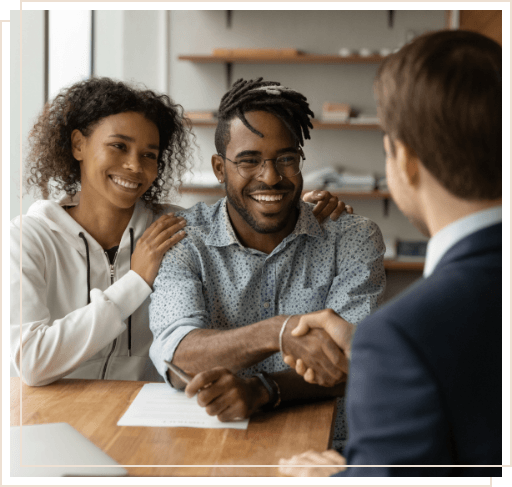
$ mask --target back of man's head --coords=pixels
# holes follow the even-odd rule
[[[261,77],[254,80],[245,80],[241,78],[236,81],[228,92],[222,97],[218,112],[218,122],[215,134],[215,142],[217,153],[224,155],[230,139],[230,129],[231,121],[236,117],[240,118],[246,127],[254,133],[262,137],[261,133],[251,126],[244,114],[253,111],[266,111],[277,117],[288,129],[298,146],[303,146],[305,139],[310,139],[309,128],[313,127],[310,119],[314,116],[304,95],[289,88],[282,86],[279,82],[265,81]]]
[[[468,200],[496,199],[501,197],[502,168],[502,110],[501,47],[493,41],[479,34],[465,31],[440,31],[420,36],[396,53],[386,58],[379,68],[375,84],[375,91],[382,127],[392,141],[398,139],[414,152],[424,166],[444,188],[457,197]]]

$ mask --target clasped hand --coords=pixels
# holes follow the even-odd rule
[[[283,337],[283,360],[308,382],[326,386],[332,386],[346,380],[351,350],[351,341],[355,326],[342,318],[330,308],[292,318],[288,324]],[[321,340],[320,350],[314,340]]]
[[[325,477],[330,476],[346,469],[346,459],[335,450],[328,450],[322,453],[312,450],[294,456],[288,459],[281,459],[280,462],[279,472],[284,475],[298,477],[307,477],[311,476],[318,477]]]

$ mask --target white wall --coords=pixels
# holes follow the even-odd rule
[[[94,53],[94,70],[96,74],[117,79],[122,79],[124,66],[124,50],[123,46],[124,40],[123,36],[124,26],[124,11],[112,11],[102,10],[94,12],[95,24]]]
[[[163,92],[167,91],[167,71],[168,67],[166,43],[167,35],[167,11],[104,11],[100,10],[95,12],[95,63],[94,74],[98,76],[107,76],[124,81],[143,84],[151,89]]]
[[[20,47],[20,11],[11,11],[10,32],[11,53],[10,60],[10,105],[10,166],[11,171],[10,192],[10,219],[20,214],[20,197],[21,195],[24,214],[35,198],[20,191],[20,163],[22,155],[26,155],[28,134],[37,116],[44,104],[44,12],[38,11],[23,11],[21,23],[22,38]],[[23,144],[20,149],[20,139]]]
[[[10,31],[10,135],[10,219],[20,214],[20,201],[22,205],[21,213],[26,213],[34,198],[20,190],[21,159],[27,149],[26,144],[27,136],[36,118],[44,103],[44,13],[35,11],[24,11],[20,22],[20,11],[11,10]],[[18,376],[14,366],[10,362],[10,377]],[[20,27],[22,34],[20,47]],[[20,141],[24,143],[20,148]]]

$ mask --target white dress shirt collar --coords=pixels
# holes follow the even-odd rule
[[[456,221],[443,228],[430,239],[427,246],[426,258],[423,275],[426,278],[430,276],[439,262],[447,251],[454,245],[465,237],[477,231],[502,221],[502,206],[498,206],[477,212]]]

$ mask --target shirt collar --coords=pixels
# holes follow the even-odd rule
[[[212,218],[211,230],[205,241],[207,245],[215,246],[219,247],[237,244],[241,247],[244,247],[238,239],[232,225],[228,214],[227,205],[227,198],[225,197],[217,203],[218,207],[213,213]],[[318,237],[323,236],[323,231],[312,211],[311,207],[303,201],[299,199],[299,217],[293,232],[284,240],[288,240],[302,234]]]
[[[442,229],[429,240],[427,247],[426,258],[423,275],[426,278],[432,274],[435,268],[447,251],[458,242],[467,236],[486,227],[493,225],[502,221],[502,206],[498,206],[477,212],[455,221]]]
[[[297,235],[303,234],[315,237],[320,237],[324,234],[322,229],[318,221],[312,211],[312,207],[306,203],[301,199],[299,202],[299,217],[296,225],[292,233],[292,234]]]
[[[244,246],[239,241],[233,228],[227,210],[227,200],[225,196],[217,203],[217,207],[212,216],[211,230],[205,241],[207,245],[215,246],[219,247],[228,246],[233,244],[237,244],[242,247]]]

